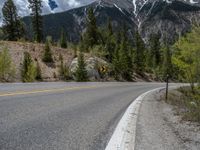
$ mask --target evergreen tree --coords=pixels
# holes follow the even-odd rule
[[[67,44],[66,33],[65,34],[64,29],[62,29],[61,32],[60,44],[61,48],[67,48]]]
[[[170,49],[171,48],[167,45],[165,46],[163,52],[164,50],[164,54],[163,67],[163,78],[166,79],[167,77],[171,78],[172,76],[172,69],[173,71],[172,66],[172,55]]]
[[[139,33],[140,32],[136,32],[135,39],[136,37],[136,45],[134,57],[134,62],[135,68],[138,73],[143,73],[145,70],[145,65],[146,61],[145,54],[145,46],[144,42],[141,37]]]
[[[109,29],[107,29],[108,31],[109,36],[112,36],[113,34],[113,30],[111,21],[111,17],[110,19],[109,17],[108,22],[107,28]]]
[[[123,40],[120,47],[120,70],[122,78],[126,80],[130,81],[132,80],[132,76],[133,70],[132,63],[128,47],[127,46],[128,44],[126,40],[125,39],[127,38],[123,38]]]
[[[98,29],[96,23],[96,19],[94,13],[93,8],[89,8],[88,12],[87,21],[86,33],[84,35],[84,42],[86,46],[87,50],[88,48],[92,48],[95,45],[99,44],[99,34]]]
[[[42,34],[43,36],[42,29],[42,24],[43,26],[42,19],[42,15],[41,17],[42,9],[42,0],[28,0],[29,4],[29,7],[32,11],[31,15],[32,17],[32,24],[34,33],[34,37],[37,42],[41,42],[42,40]]]
[[[41,69],[39,63],[40,62],[37,62],[36,71],[36,80],[41,81],[42,81],[42,76]]]
[[[15,75],[15,70],[13,66],[12,67],[12,62],[11,57],[9,53],[7,48],[5,48],[0,54],[0,81],[8,81],[12,79]]]
[[[115,80],[120,80],[121,66],[120,62],[119,49],[120,49],[119,46],[116,46],[115,53],[114,51],[113,58],[112,65],[114,73],[114,76]]]
[[[46,40],[44,52],[43,58],[43,62],[49,63],[53,63],[54,62],[52,56],[52,54],[49,42],[50,41]]]
[[[80,82],[88,81],[88,77],[86,67],[86,65],[84,61],[84,56],[82,52],[80,52],[78,59],[78,64],[77,69],[75,73],[76,79],[79,83]]]
[[[132,80],[133,69],[133,65],[131,57],[130,48],[127,36],[127,31],[125,26],[123,30],[123,31],[118,33],[116,39],[115,38],[116,44],[115,51],[113,55],[113,59],[112,64],[113,66],[114,76],[116,80],[122,79],[130,81]]]
[[[24,28],[23,24],[20,19],[20,18],[17,13],[17,9],[13,1],[11,0],[7,0],[4,4],[4,5],[2,9],[3,17],[4,17],[3,22],[3,30],[6,35],[6,37],[8,40],[15,41],[20,38],[24,35]]]
[[[114,51],[115,53],[116,39],[114,35],[113,36],[113,31],[111,21],[109,17],[108,21],[107,34],[105,45],[105,50],[107,54],[107,58],[109,62],[112,62]]]
[[[160,38],[158,34],[152,34],[150,37],[149,43],[150,47],[148,57],[148,66],[151,67],[155,68],[161,64],[161,49]]]
[[[36,76],[36,69],[32,60],[31,56],[28,52],[24,52],[24,59],[22,69],[21,75],[23,83],[24,82],[33,82],[35,80]]]

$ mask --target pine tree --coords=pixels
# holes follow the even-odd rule
[[[115,52],[114,52],[113,56],[112,65],[114,73],[114,76],[115,80],[120,80],[121,70],[120,58],[119,53],[119,46],[116,46]]]
[[[150,47],[148,57],[148,66],[151,67],[155,68],[159,66],[161,63],[161,48],[160,39],[158,34],[152,34],[150,37],[149,43]]]
[[[113,34],[113,30],[111,21],[111,17],[110,19],[109,17],[108,22],[107,28],[109,36],[112,36]]]
[[[52,54],[49,42],[50,41],[46,40],[44,52],[43,59],[42,58],[43,62],[48,63],[53,63],[54,62],[52,56]]]
[[[172,55],[170,49],[171,48],[167,45],[166,45],[163,50],[164,51],[164,55],[163,68],[163,78],[166,79],[168,77],[172,77],[172,69],[173,71],[172,66]]]
[[[3,17],[4,17],[3,22],[3,30],[7,37],[6,37],[8,40],[15,41],[22,37],[24,34],[24,28],[23,24],[20,19],[20,18],[17,13],[17,9],[13,1],[11,0],[7,0],[4,4],[4,5],[2,9]]]
[[[116,39],[114,35],[113,36],[113,31],[111,21],[109,17],[108,22],[107,33],[105,45],[105,50],[107,54],[107,58],[109,62],[112,62],[114,51],[115,53]]]
[[[145,70],[145,65],[146,61],[145,54],[145,46],[144,42],[141,37],[139,33],[140,32],[136,32],[135,39],[136,37],[136,45],[134,57],[134,62],[135,68],[138,74],[139,73],[143,73]]]
[[[35,79],[39,81],[42,81],[42,76],[41,69],[39,63],[40,62],[37,62],[36,71],[36,78]]]
[[[98,29],[96,23],[96,19],[94,13],[93,8],[89,8],[88,12],[87,21],[86,33],[84,35],[84,42],[86,46],[87,50],[88,48],[92,48],[93,46],[98,44],[99,42],[99,36]]]
[[[42,0],[28,0],[29,4],[29,7],[32,11],[31,15],[32,17],[32,24],[34,33],[34,37],[37,42],[41,42],[42,40],[43,33],[42,32],[42,24],[43,26],[42,19],[42,15],[41,17],[42,9]]]
[[[131,58],[129,52],[129,50],[127,46],[128,44],[126,40],[125,39],[124,37],[120,47],[120,70],[122,78],[126,80],[130,81],[132,80],[132,76],[133,70]]]
[[[32,60],[31,55],[27,52],[25,52],[24,55],[24,59],[22,69],[21,75],[23,83],[24,82],[33,82],[35,80],[36,76],[36,69]]]
[[[86,67],[86,65],[84,61],[84,56],[82,52],[80,52],[78,59],[78,64],[77,69],[75,73],[76,79],[76,81],[81,82],[88,81],[88,77]]]
[[[66,33],[65,34],[64,29],[62,29],[61,32],[60,44],[61,48],[67,48],[67,44]]]
[[[125,80],[132,81],[133,67],[133,65],[131,57],[130,48],[127,36],[127,30],[125,26],[124,27],[123,31],[118,33],[116,39],[115,38],[116,44],[115,51],[113,55],[113,59],[112,64],[113,66],[114,76],[116,80],[124,79]]]

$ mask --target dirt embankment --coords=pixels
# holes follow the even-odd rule
[[[64,49],[57,47],[52,46],[51,49],[53,54],[54,64],[45,64],[42,60],[43,55],[44,51],[44,44],[21,42],[16,42],[0,41],[0,50],[1,52],[4,48],[8,48],[9,51],[12,58],[13,64],[15,68],[16,72],[16,81],[21,81],[21,69],[23,61],[24,53],[24,52],[28,52],[31,54],[32,58],[35,63],[38,61],[42,71],[42,76],[45,82],[46,81],[53,81],[58,80],[59,72],[59,66],[60,64],[59,55],[62,54],[64,62],[65,65],[66,63],[66,66],[69,66],[72,61],[74,57],[74,53],[72,49]]]

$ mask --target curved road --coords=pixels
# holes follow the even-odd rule
[[[158,83],[67,83],[61,82],[59,83],[40,83],[24,84],[20,83],[16,84],[0,84],[0,150],[104,150],[118,122],[131,102],[139,95],[149,90],[164,86],[164,84]]]

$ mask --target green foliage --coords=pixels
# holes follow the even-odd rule
[[[144,73],[145,69],[146,61],[145,50],[145,46],[144,42],[141,37],[139,33],[137,31],[135,35],[136,44],[134,56],[134,62],[135,68],[137,73]]]
[[[83,38],[84,44],[86,49],[92,48],[94,45],[98,45],[99,43],[99,33],[96,23],[96,19],[94,13],[93,8],[89,8],[88,13],[87,20],[87,24],[86,31]]]
[[[111,19],[110,17],[108,20],[108,23],[107,28],[109,36],[112,36],[113,34],[113,29]]]
[[[21,38],[22,37],[23,37],[25,29],[24,31],[24,25],[20,19],[20,18],[17,13],[17,9],[13,1],[11,0],[7,0],[4,4],[3,9],[2,7],[3,18],[4,16],[3,23],[3,30],[5,34],[6,39],[13,41],[15,41]]]
[[[67,48],[67,43],[66,34],[62,28],[61,33],[60,44],[61,48]]]
[[[39,81],[42,81],[42,73],[39,62],[37,62],[36,71],[36,75],[35,79]]]
[[[64,64],[63,60],[63,56],[60,54],[59,58],[60,62],[59,70],[60,78],[65,80],[69,80],[70,79],[69,70],[69,68],[65,65],[67,64]]]
[[[121,43],[120,48],[119,54],[120,68],[121,71],[120,72],[122,76],[123,79],[130,81],[132,80],[133,69],[132,62],[130,55],[128,44],[126,36],[126,35],[125,33]]]
[[[116,47],[115,51],[113,55],[113,59],[112,63],[114,72],[114,76],[116,80],[122,79],[130,81],[132,80],[133,68],[131,56],[129,44],[126,35],[126,31],[125,28],[121,34],[122,35],[120,40],[121,40],[119,44]]]
[[[119,49],[118,46],[115,50],[113,57],[112,66],[114,72],[114,76],[115,80],[120,80],[121,65],[120,62]]]
[[[28,0],[29,4],[29,8],[32,10],[31,17],[32,15],[32,24],[34,33],[34,37],[37,42],[41,42],[42,40],[43,35],[42,30],[42,25],[43,27],[41,12],[42,14],[42,0]]]
[[[3,40],[5,37],[3,31],[3,30],[0,26],[0,40]]]
[[[104,39],[105,41],[105,50],[107,54],[107,56],[106,56],[108,61],[111,62],[112,62],[114,51],[115,53],[116,43],[116,39],[113,33],[113,31],[111,21],[109,17],[107,29],[105,35]]]
[[[82,52],[79,54],[78,60],[78,64],[77,69],[75,73],[76,81],[81,82],[88,81],[88,77],[86,67],[86,65],[84,61],[84,56]]]
[[[191,84],[191,88],[194,89],[194,83],[198,81],[199,81],[200,73],[199,67],[200,65],[200,60],[199,62],[200,54],[200,27],[194,27],[192,31],[179,39],[174,45],[174,54],[172,60],[179,74],[179,79],[181,79],[183,81],[188,82]]]
[[[12,80],[14,78],[15,74],[15,70],[12,64],[11,56],[10,55],[7,48],[5,48],[0,54],[0,81],[7,81],[5,82]]]
[[[150,36],[149,43],[149,47],[150,47],[148,52],[147,59],[148,59],[147,62],[148,67],[153,68],[157,68],[161,63],[161,47],[160,38],[158,34],[153,34]]]
[[[172,58],[172,54],[169,46],[165,46],[163,49],[164,55],[163,65],[162,67],[163,79],[166,80],[167,76],[170,78],[172,78],[173,74],[172,70],[173,72]]]
[[[46,40],[44,52],[43,56],[43,60],[42,58],[43,62],[48,63],[53,63],[54,62],[52,56],[52,54],[49,42],[50,41]]]
[[[33,61],[30,54],[28,52],[24,52],[24,59],[21,73],[22,81],[25,82],[31,82],[35,81],[36,75],[36,69],[34,65]]]

